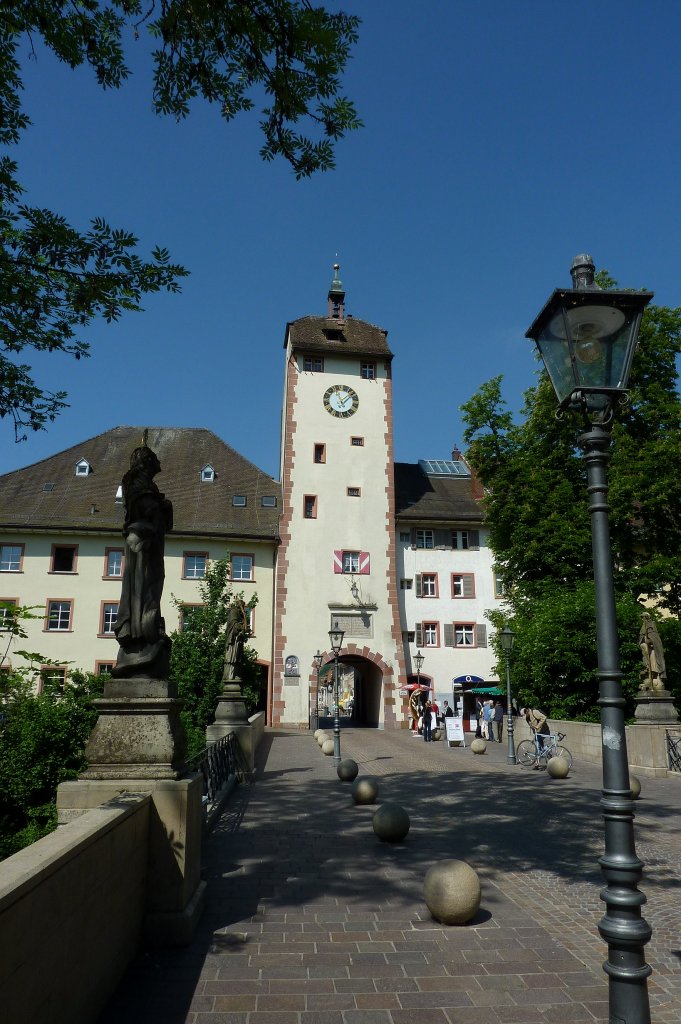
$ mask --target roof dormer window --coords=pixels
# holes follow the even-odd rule
[[[119,485],[116,492],[115,499],[115,504],[123,504],[123,490],[122,485]]]
[[[202,468],[200,478],[202,482],[213,482],[216,476],[214,468],[209,464],[207,464]]]
[[[232,502],[233,507],[246,507],[247,503],[246,495],[233,495]]]
[[[80,477],[88,476],[92,472],[91,466],[87,460],[83,458],[76,463],[75,470],[75,476]]]

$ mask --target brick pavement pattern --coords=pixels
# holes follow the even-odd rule
[[[204,849],[205,876],[209,884],[206,911],[190,948],[142,952],[117,991],[99,1024],[340,1024],[554,1024],[607,1021],[607,984],[601,966],[606,949],[595,928],[604,908],[598,897],[603,882],[596,861],[603,849],[599,802],[600,768],[577,764],[567,781],[506,764],[506,745],[489,744],[485,755],[411,738],[406,732],[343,729],[342,751],[379,782],[378,802],[395,799],[408,809],[412,825],[404,843],[382,844],[372,832],[373,806],[358,806],[310,734],[268,731],[259,752],[256,783],[239,787]],[[681,848],[676,827],[681,796],[681,779],[645,780],[637,811],[637,853],[648,862],[642,888],[650,901],[643,910],[654,931],[646,954],[655,971],[649,984],[654,1024],[676,1024],[681,1018],[681,963],[679,875]],[[444,927],[433,920],[422,900],[423,876],[432,862],[451,857],[467,860],[479,873],[483,892],[480,912],[466,927]]]

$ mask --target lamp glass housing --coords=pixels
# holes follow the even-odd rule
[[[337,626],[329,631],[329,638],[331,647],[335,654],[337,655],[342,646],[344,635],[344,631]]]
[[[507,656],[510,655],[514,645],[515,637],[515,633],[507,625],[499,633],[499,638],[502,649]]]
[[[561,405],[569,404],[575,392],[615,395],[626,391],[643,310],[652,297],[652,293],[590,290],[586,288],[555,291],[526,333],[536,344]]]
[[[414,657],[414,662],[416,666],[417,671],[419,674],[424,660],[424,656],[419,650]]]

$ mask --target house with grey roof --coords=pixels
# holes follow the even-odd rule
[[[0,476],[0,604],[3,618],[10,616],[12,603],[33,607],[38,618],[28,623],[28,639],[13,642],[59,667],[49,673],[62,675],[68,665],[95,672],[106,672],[116,660],[118,645],[113,633],[124,563],[122,478],[129,466],[131,453],[141,441],[143,428],[119,426],[28,467]],[[162,468],[155,481],[173,504],[173,530],[166,538],[163,612],[169,633],[181,626],[184,611],[199,602],[197,587],[209,561],[231,556],[233,587],[248,599],[257,592],[258,605],[253,614],[251,643],[266,676],[270,672],[273,581],[281,500],[280,485],[207,429],[149,427],[147,443],[158,455]],[[11,644],[4,647],[4,665],[20,664]]]

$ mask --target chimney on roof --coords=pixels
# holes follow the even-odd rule
[[[338,263],[333,265],[334,273],[334,277],[328,292],[328,319],[340,322],[344,322],[344,308],[345,292],[338,275],[340,267]]]
[[[452,461],[456,462],[457,461],[461,461],[462,456],[460,451],[456,445],[452,448],[452,456],[451,454]]]

